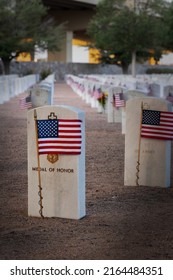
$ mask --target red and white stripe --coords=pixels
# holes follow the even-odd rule
[[[79,155],[81,152],[82,137],[81,124],[81,120],[71,120],[59,119],[58,122],[59,122],[58,127],[58,138],[44,138],[38,139],[39,154],[68,154]]]
[[[141,137],[151,138],[163,140],[173,140],[173,113],[171,112],[160,112],[160,124],[158,125],[156,125],[142,124],[141,135]]]
[[[124,107],[125,105],[125,100],[123,99],[121,99],[120,93],[116,93],[118,94],[115,94],[115,107],[118,107],[116,108],[120,107]]]
[[[27,102],[26,100],[26,96],[25,98],[21,98],[19,101],[19,105],[20,109],[28,109],[32,108],[32,104],[31,101]]]

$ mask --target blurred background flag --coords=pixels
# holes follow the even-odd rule
[[[113,102],[114,106],[118,108],[121,107],[125,107],[125,102],[124,98],[123,93],[115,93],[117,94],[113,94]]]
[[[31,95],[28,96],[20,99],[19,102],[20,109],[28,109],[32,108]]]

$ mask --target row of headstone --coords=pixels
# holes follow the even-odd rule
[[[126,88],[126,90],[138,90],[143,92],[147,95],[157,97],[166,98],[170,95],[173,96],[173,75],[169,74],[157,75],[159,74],[154,74],[150,75],[137,75],[136,78],[133,77],[129,75],[100,75],[80,76],[86,79],[95,81],[99,82],[103,84],[107,84],[116,87],[120,86],[121,87]]]
[[[90,108],[96,108],[99,113],[107,112],[107,104],[108,92],[109,86],[107,85],[92,79],[87,79],[71,75],[67,75],[66,77],[66,81],[67,83],[73,90],[75,92],[88,104],[92,107]]]
[[[125,86],[112,84],[108,84],[106,81],[104,84],[102,80],[102,83],[100,78],[100,80],[93,77],[91,78],[88,76],[84,78],[71,75],[67,75],[66,80],[67,84],[69,84],[72,88],[74,92],[75,92],[93,108],[97,109],[99,113],[104,112],[107,114],[107,119],[109,123],[114,122],[121,122],[122,116],[122,111],[120,107],[121,106],[116,106],[115,97],[118,93],[126,94],[124,97],[126,101],[129,97],[130,99],[131,92],[132,90],[132,95],[134,94],[132,88],[131,90]],[[140,91],[140,92],[146,95],[146,91]]]
[[[31,89],[29,93],[30,93],[31,97],[32,108],[40,107],[48,105],[53,105],[54,91],[54,83],[55,79],[54,74],[51,74],[48,76],[43,80],[32,88]]]
[[[19,77],[16,75],[4,75],[0,76],[0,104],[4,104],[3,103],[8,101],[12,98],[22,93],[37,82],[37,75],[33,74],[32,75],[28,75],[23,77]]]
[[[169,101],[173,104],[173,85],[171,85],[173,80],[170,75],[161,75],[160,80],[157,74],[156,76],[153,75],[139,75],[136,80],[132,77],[123,76],[119,75],[110,76],[107,79],[101,75],[82,76],[78,77],[73,75],[67,75],[66,79],[67,83],[71,86],[74,91],[85,100],[87,104],[90,104],[92,108],[97,108],[98,112],[107,112],[107,119],[109,123],[114,122],[122,122],[122,132],[125,133],[125,108],[122,106],[116,106],[115,97],[118,93],[122,93],[125,102],[130,99],[136,97],[141,96],[151,96],[165,99]],[[110,84],[107,83],[111,80]]]
[[[26,96],[21,98],[20,101],[20,108],[23,109],[28,109],[45,106],[47,105],[51,105],[53,104],[54,90],[54,74],[50,74],[50,75],[40,82],[35,84],[27,89],[25,93],[26,93]]]
[[[38,200],[41,204],[41,198],[38,198],[38,191],[42,192],[38,190],[38,186],[43,181],[44,208],[44,212],[45,217],[55,216],[66,217],[79,218],[84,212],[83,205],[75,204],[75,211],[71,211],[69,207],[74,203],[78,202],[78,193],[75,188],[66,198],[67,193],[66,189],[68,185],[64,178],[65,171],[61,173],[61,169],[67,170],[67,173],[75,172],[75,176],[69,176],[69,181],[73,183],[76,179],[77,175],[84,166],[82,166],[81,161],[79,166],[76,167],[76,162],[71,162],[67,169],[66,162],[63,158],[61,161],[61,167],[57,166],[57,171],[52,165],[55,161],[49,161],[49,166],[44,158],[40,159],[40,164],[45,168],[39,167],[38,162],[37,146],[38,136],[33,126],[37,124],[33,115],[35,108],[28,114],[28,192],[28,216],[40,216],[40,207],[38,210]],[[21,99],[21,108],[32,108],[40,107],[37,111],[39,118],[45,118],[45,110],[43,106],[49,104],[53,104],[54,84],[54,75],[52,74],[38,84],[38,75],[30,75],[22,77],[16,75],[0,76],[0,102],[1,104],[20,94],[25,92],[28,96]],[[51,106],[48,110],[50,115],[53,110],[56,112],[57,108],[54,110]],[[59,189],[56,187],[55,178],[59,184]],[[40,179],[36,176],[34,176],[40,172]],[[32,103],[30,107],[25,105],[28,103]],[[66,182],[66,185],[61,185],[61,182]],[[55,203],[57,198],[60,203]],[[54,155],[50,152],[50,154],[53,158]],[[43,169],[49,172],[42,172]],[[84,156],[84,152],[82,152],[83,158]],[[82,197],[81,191],[79,194]],[[45,177],[41,174],[47,175]],[[83,140],[83,146],[84,144],[84,138]],[[41,184],[39,188],[42,188]],[[64,197],[66,202],[64,203]],[[75,196],[75,201],[73,200]]]
[[[154,83],[150,85],[154,94],[148,94],[146,90],[138,89],[128,89],[122,86],[114,86],[111,84],[107,90],[108,92],[107,106],[108,110],[108,122],[122,122],[122,133],[125,134],[125,151],[124,184],[131,186],[137,185],[142,186],[149,186],[170,187],[170,167],[171,143],[173,132],[172,128],[173,124],[172,101],[165,97],[172,89],[170,77],[166,77],[162,76],[160,79],[160,87],[154,88]],[[141,104],[143,104],[145,111],[149,115],[146,127],[153,119],[157,122],[150,125],[154,131],[154,136],[149,134],[142,136],[140,130],[142,126],[143,114],[143,109],[141,112]],[[115,97],[117,93],[123,94],[124,106],[115,107]],[[168,119],[167,112],[169,112],[168,128],[160,123],[160,118],[163,114],[163,112],[166,112],[166,119]],[[100,81],[96,76],[90,78],[88,84],[93,83],[99,83]],[[157,115],[155,115],[150,117],[150,113]],[[144,129],[148,131],[148,127]],[[73,81],[76,81],[73,76]]]
[[[79,219],[85,216],[86,212],[85,207],[85,123],[84,112],[76,108],[65,106],[46,106],[42,103],[38,106],[28,112],[27,123],[28,121],[28,216],[57,217],[72,219]],[[113,116],[116,120],[124,121],[125,147],[124,185],[129,186],[170,187],[170,169],[171,141],[173,132],[170,126],[162,128],[162,122],[164,122],[165,114],[170,125],[173,119],[171,108],[171,103],[160,98],[147,96],[145,91],[133,89],[131,87],[127,90],[125,87],[105,84],[101,87],[101,83],[97,80],[90,79],[90,82],[81,77],[76,78],[72,77],[68,77],[67,82],[74,90],[80,96],[94,108],[98,108],[98,99],[101,90],[107,93],[107,110],[110,111],[109,104],[113,103],[111,108],[115,108],[114,103],[119,101],[119,105],[126,104],[115,109],[118,111],[112,111]],[[124,94],[124,99],[122,100],[119,94]],[[116,94],[120,97],[116,101]],[[46,89],[47,85],[43,83]]]

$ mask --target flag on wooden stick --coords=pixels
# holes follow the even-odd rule
[[[142,120],[141,137],[151,138],[163,140],[173,140],[173,112],[160,111],[150,110],[143,110],[142,113]]]
[[[166,100],[170,102],[170,104],[171,102],[173,106],[173,98],[172,94],[168,93],[170,94],[166,97]]]
[[[113,103],[116,108],[123,107],[125,106],[125,102],[124,98],[123,93],[115,93],[117,94],[113,94]]]
[[[31,95],[28,96],[20,99],[19,103],[20,109],[28,109],[32,108]]]

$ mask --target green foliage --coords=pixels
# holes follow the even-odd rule
[[[165,2],[161,0],[153,0],[143,1],[138,0],[135,7],[127,6],[126,1],[114,0],[103,0],[98,5],[96,11],[96,15],[93,17],[88,26],[87,31],[92,40],[92,47],[96,47],[100,52],[100,61],[110,63],[115,63],[118,65],[127,67],[131,61],[132,53],[136,53],[138,61],[145,60],[151,56],[151,49],[159,51],[161,53],[165,29],[163,17],[166,7]]]
[[[164,21],[167,28],[167,29],[165,33],[164,41],[164,45],[166,49],[172,51],[173,49],[173,4],[172,0],[169,6],[169,10],[168,8],[164,14]]]
[[[51,69],[47,68],[49,69],[45,69],[41,71],[40,75],[40,79],[43,80],[48,76],[51,74],[52,74],[52,73]]]
[[[64,32],[64,25],[56,26],[53,20],[48,17],[48,10],[43,4],[41,0],[15,0],[0,0],[0,56],[4,64],[9,63],[12,59],[17,57],[20,53],[24,52],[28,52],[33,54],[36,46],[43,50],[47,49],[51,51],[56,51],[61,49],[61,43],[63,38]]]
[[[101,92],[101,94],[97,100],[104,110],[105,110],[106,105],[107,101],[108,94],[105,92]]]
[[[153,67],[151,68],[150,68],[146,70],[146,74],[173,74],[173,69],[169,68],[163,68],[157,67]]]
[[[25,75],[31,75],[35,73],[34,69],[30,69],[32,68],[28,69],[27,69],[25,73]]]

